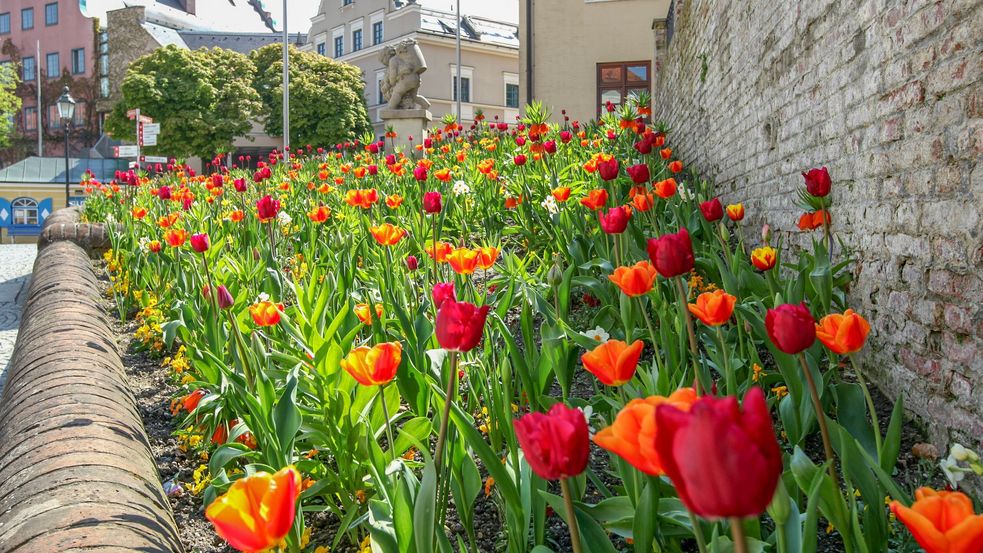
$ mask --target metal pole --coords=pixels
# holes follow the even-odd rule
[[[37,125],[36,125],[38,134],[37,138],[38,152],[38,157],[43,157],[43,148],[42,115],[41,83],[40,72],[40,42],[39,39],[36,43],[36,57],[35,70],[37,98]]]
[[[289,144],[289,73],[288,66],[289,62],[288,55],[288,44],[289,40],[288,35],[287,12],[287,0],[283,0],[283,50],[282,54],[283,58],[283,135],[283,148],[285,152]]]
[[[463,78],[461,48],[461,28],[463,21],[460,9],[460,0],[456,0],[456,7],[457,20],[456,33],[456,59],[457,65],[456,88],[456,96],[457,122],[458,126],[463,127],[462,105],[463,83]]]
[[[66,120],[65,123],[65,191],[66,209],[70,204],[70,188],[69,165],[69,136],[71,120]]]

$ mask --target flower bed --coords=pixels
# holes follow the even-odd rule
[[[126,172],[108,184],[89,182],[88,217],[123,223],[106,260],[120,313],[138,312],[137,341],[162,359],[182,389],[172,404],[182,448],[208,460],[194,487],[218,533],[239,550],[336,551],[345,544],[384,552],[478,550],[474,505],[493,505],[501,526],[496,550],[546,552],[563,548],[548,521],[552,513],[567,521],[572,551],[812,550],[827,523],[843,551],[899,551],[959,539],[968,552],[983,536],[983,518],[964,508],[964,495],[919,491],[915,512],[912,489],[894,480],[902,433],[902,403],[881,421],[856,359],[871,329],[861,315],[850,311],[845,292],[850,282],[850,255],[835,256],[830,177],[823,168],[806,172],[799,229],[811,233],[811,246],[790,257],[779,238],[745,229],[741,204],[723,206],[710,185],[687,173],[663,129],[646,124],[643,106],[627,106],[592,125],[549,125],[545,108],[533,104],[521,125],[485,121],[465,130],[450,122],[407,152],[386,155],[384,141],[275,152],[249,170],[215,164],[202,176],[175,162],[149,177]],[[964,525],[962,534],[946,536],[914,514],[923,505],[943,502]],[[339,529],[327,539],[311,539],[309,520],[328,515]],[[980,465],[970,455],[955,460],[954,476]],[[898,528],[894,514],[913,529],[914,536]]]

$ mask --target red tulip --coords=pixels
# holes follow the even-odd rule
[[[658,238],[648,239],[648,254],[658,273],[667,279],[687,273],[692,270],[695,261],[690,237],[686,228],[681,228],[677,233],[664,235]]]
[[[584,413],[579,409],[567,407],[561,403],[557,403],[546,413],[530,413],[514,421],[516,436],[526,459],[533,471],[543,479],[554,480],[578,475],[585,470],[589,457],[589,432]]]
[[[408,255],[405,260],[406,266],[409,271],[413,271],[417,270],[418,266],[418,261],[417,257],[412,255]]]
[[[650,173],[647,164],[636,164],[626,168],[626,172],[635,184],[647,184],[650,179]]]
[[[280,203],[278,200],[274,200],[271,196],[266,195],[256,202],[257,214],[260,220],[266,221],[276,217],[280,209]]]
[[[234,187],[236,191],[242,193],[247,190],[247,185],[245,179],[242,178],[238,178],[233,180]]]
[[[801,173],[805,179],[807,190],[811,195],[818,197],[824,197],[829,194],[831,187],[831,180],[826,166],[819,169],[814,168],[805,173]]]
[[[621,206],[617,206],[608,210],[606,214],[599,210],[598,217],[600,225],[603,231],[608,234],[619,234],[625,231],[629,220],[631,217],[631,209]]]
[[[210,245],[209,237],[207,233],[202,233],[198,234],[195,234],[190,237],[190,243],[192,247],[195,251],[199,253],[203,253],[209,249]]]
[[[742,408],[735,397],[717,398],[703,395],[687,412],[666,403],[656,409],[656,450],[666,473],[673,482],[682,501],[693,513],[708,519],[756,516],[763,512],[772,500],[783,467],[780,448],[775,437],[770,414],[762,391],[755,386],[747,392]]]
[[[456,293],[454,283],[450,282],[439,282],[434,285],[432,291],[432,297],[434,304],[438,309],[447,299],[456,300]]]
[[[231,308],[234,304],[234,299],[228,290],[224,285],[219,285],[217,288],[217,298],[218,304],[221,309],[226,309]]]
[[[467,302],[460,302],[450,299],[445,299],[439,308],[436,320],[436,335],[439,345],[444,349],[464,352],[473,349],[480,341],[489,309],[487,305],[479,307]]]
[[[514,165],[519,166],[523,166],[527,162],[527,158],[525,155],[521,154],[516,154],[513,159]]]
[[[603,180],[608,181],[617,178],[619,170],[619,163],[617,159],[610,155],[607,159],[602,159],[597,161],[597,169],[598,173]]]
[[[425,212],[429,214],[433,214],[441,212],[442,208],[442,196],[440,192],[432,191],[430,192],[426,192],[423,197],[423,207]]]
[[[798,305],[790,304],[783,304],[767,311],[765,322],[766,329],[770,339],[779,350],[792,355],[797,354],[808,348],[815,342],[816,336],[815,321],[804,302]]]
[[[419,165],[414,168],[413,172],[414,178],[418,181],[426,181],[428,176],[427,168],[423,165]]]
[[[554,154],[557,150],[557,146],[555,141],[550,140],[543,143],[544,151],[548,154]]]
[[[704,218],[709,222],[714,222],[720,220],[723,216],[723,208],[719,198],[713,198],[712,200],[700,203],[700,209]]]

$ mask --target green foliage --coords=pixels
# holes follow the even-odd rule
[[[21,107],[21,101],[19,97],[14,94],[18,83],[18,76],[12,64],[4,64],[0,66],[0,146],[4,146],[9,143],[9,139],[14,127],[12,117],[18,113]]]
[[[135,124],[125,116],[129,109],[140,108],[142,114],[149,116],[162,125],[158,145],[147,150],[179,157],[193,155],[208,156],[212,154],[230,151],[234,137],[246,135],[252,123],[263,112],[260,98],[251,85],[255,70],[247,57],[235,52],[218,48],[191,51],[168,45],[136,60],[130,67],[121,85],[122,100],[117,103],[106,122],[107,129],[114,137],[135,142]]]
[[[364,96],[364,84],[359,67],[333,60],[313,53],[299,51],[291,47],[289,51],[290,65],[290,143],[294,145],[312,144],[326,145],[358,139],[364,133],[371,131]],[[256,69],[253,85],[269,115],[265,123],[265,130],[269,135],[282,136],[282,68],[282,45],[272,44],[254,51],[249,55]]]

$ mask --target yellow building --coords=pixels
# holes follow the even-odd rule
[[[66,206],[65,158],[52,158],[30,157],[0,170],[0,242],[35,242],[44,221],[53,211]],[[69,159],[69,204],[79,205],[85,200],[79,183],[85,171],[90,171],[101,183],[113,180],[116,170],[125,168],[125,163],[114,159]]]
[[[519,0],[520,72],[520,92],[523,102],[539,100],[552,107],[554,120],[560,120],[560,110],[564,109],[572,120],[586,121],[597,118],[607,101],[618,105],[628,96],[643,90],[651,92],[655,74],[659,69],[657,45],[664,40],[670,0]]]

